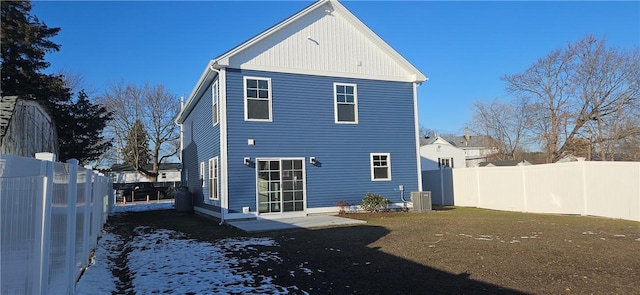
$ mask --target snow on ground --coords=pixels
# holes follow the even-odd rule
[[[176,231],[139,226],[135,229],[136,234],[132,240],[126,241],[118,235],[108,232],[103,234],[99,240],[95,255],[95,263],[86,269],[76,286],[76,294],[111,294],[118,291],[117,285],[125,286],[125,293],[146,294],[263,294],[286,294],[295,291],[300,292],[296,286],[285,287],[274,285],[272,277],[241,270],[241,265],[255,265],[263,261],[280,261],[276,251],[258,251],[254,246],[278,247],[276,242],[268,238],[227,238],[214,243],[202,242],[186,238],[184,234]],[[114,206],[114,214],[135,211],[171,209],[173,202],[161,203]],[[124,284],[113,274],[125,269],[116,265],[116,258],[122,254],[122,249],[131,249],[127,256],[128,262],[127,266],[131,277],[130,285]]]

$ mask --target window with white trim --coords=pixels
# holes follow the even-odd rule
[[[334,109],[335,123],[358,123],[357,91],[357,84],[348,84],[334,83]]]
[[[390,153],[370,153],[371,167],[371,177],[372,181],[391,180],[391,172]]]
[[[200,172],[199,176],[202,188],[203,187],[205,187],[205,164],[206,163],[202,162],[200,164]]]
[[[246,77],[244,78],[245,98],[245,120],[250,121],[272,121],[272,110],[271,87],[271,78]]]
[[[219,198],[219,185],[218,166],[219,160],[218,156],[213,158],[209,159],[209,191],[208,195],[210,200],[218,200]]]
[[[212,86],[212,110],[213,126],[217,125],[219,122],[219,92],[218,81],[216,81]]]
[[[453,158],[438,158],[438,166],[441,168],[449,167],[452,168],[453,166]]]

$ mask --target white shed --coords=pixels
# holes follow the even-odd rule
[[[466,168],[465,154],[464,150],[460,149],[449,142],[438,136],[437,135],[434,139],[430,140],[428,144],[420,147],[421,165],[423,171],[431,170],[435,170],[447,167],[454,168]]]

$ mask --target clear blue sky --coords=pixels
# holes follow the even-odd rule
[[[640,47],[640,2],[558,2],[548,1],[522,2],[384,1],[342,1],[343,5],[431,79],[419,87],[419,121],[424,127],[448,133],[460,133],[471,120],[473,102],[502,98],[507,100],[501,75],[522,73],[527,67],[553,50],[578,40],[588,34],[607,38],[607,45],[628,49]],[[63,29],[54,41],[62,45],[60,52],[47,55],[52,71],[67,71],[83,76],[86,89],[95,95],[103,92],[107,85],[115,82],[163,84],[178,96],[190,94],[209,60],[308,6],[313,1],[236,1],[152,2],[145,1],[115,2],[73,1],[69,2],[35,1],[32,13],[49,26]]]

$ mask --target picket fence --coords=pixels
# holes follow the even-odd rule
[[[640,221],[640,162],[608,162],[578,161],[573,162],[526,166],[458,168],[452,169],[453,203],[457,206],[465,206],[499,210],[540,213],[589,215],[637,221]]]
[[[78,161],[73,159],[63,163],[51,161],[51,154],[38,155],[50,160],[43,160],[0,154],[0,294],[73,294],[77,280],[89,263],[90,253],[96,247],[99,234],[107,219],[113,203],[112,182],[110,177],[103,176],[90,169],[78,167]]]

